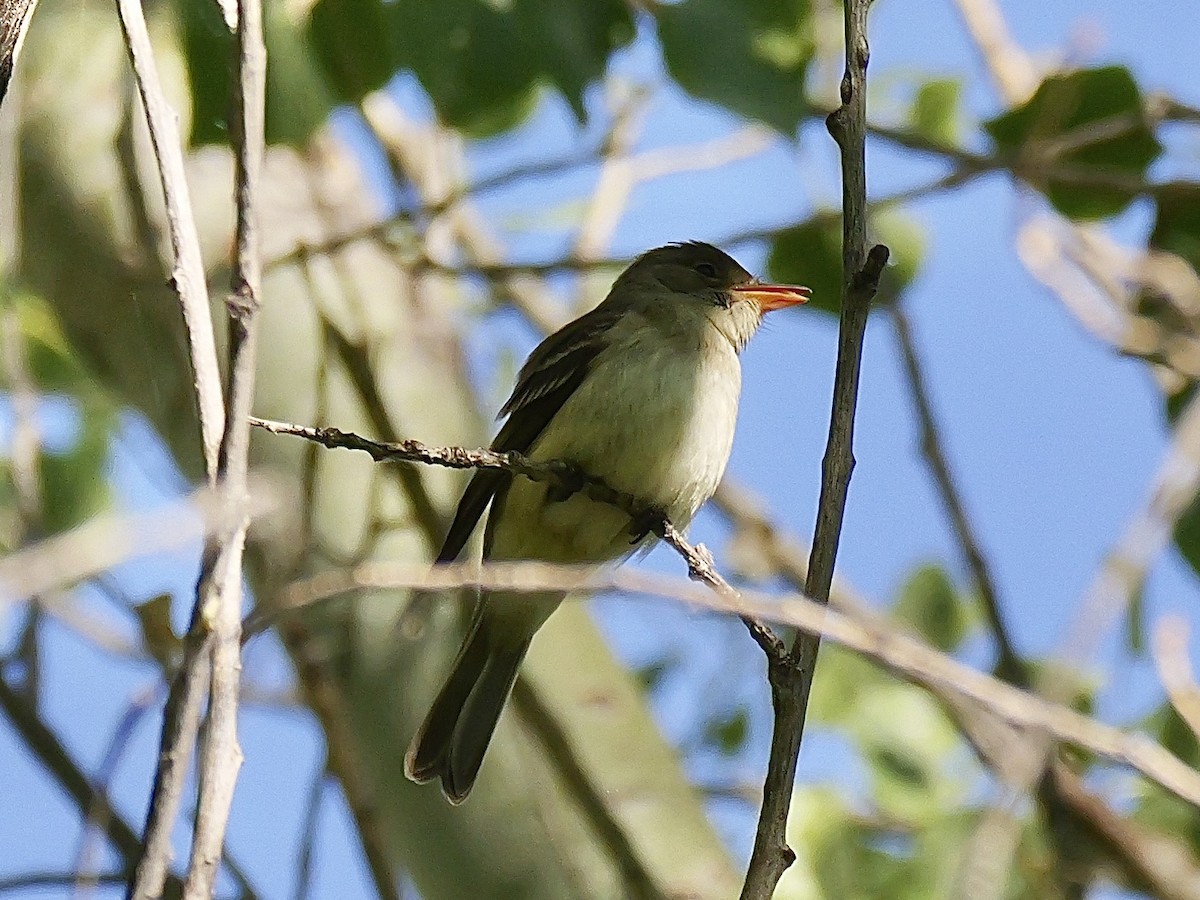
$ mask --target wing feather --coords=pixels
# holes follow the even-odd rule
[[[620,315],[603,304],[545,339],[532,353],[520,372],[516,387],[500,413],[509,417],[491,445],[494,450],[527,453],[554,416],[587,376],[593,362],[605,346],[603,337]],[[511,474],[501,471],[480,469],[475,472],[460,501],[437,561],[450,562],[459,556],[484,511],[497,493],[505,491],[512,478]]]

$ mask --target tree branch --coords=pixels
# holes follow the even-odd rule
[[[918,355],[907,314],[898,301],[890,309],[897,339],[900,345],[904,372],[920,426],[920,446],[955,535],[979,593],[998,653],[996,672],[1004,679],[1021,686],[1029,686],[1029,669],[1015,649],[1002,616],[999,596],[989,563],[983,552],[954,480],[933,411],[927,380]]]
[[[314,428],[250,417],[250,423],[273,433],[298,436],[332,449],[349,449],[368,453],[376,461],[415,462],[459,469],[476,468],[505,470],[537,482],[549,483],[616,507],[629,515],[633,523],[631,537],[652,532],[675,550],[686,562],[690,577],[706,584],[736,609],[739,594],[717,571],[707,549],[689,544],[675,526],[661,512],[634,496],[614,489],[603,481],[563,461],[535,462],[514,451],[499,452],[488,449],[471,450],[458,447],[434,447],[415,440],[378,442],[335,428]],[[742,617],[751,634],[769,656],[782,660],[784,649],[782,641],[761,623],[749,617]]]
[[[1123,731],[979,671],[903,633],[872,615],[834,609],[801,594],[771,595],[756,591],[740,591],[736,607],[724,598],[685,579],[630,568],[560,565],[536,561],[484,562],[432,566],[420,563],[369,563],[350,570],[329,570],[293,584],[278,596],[274,612],[257,614],[245,625],[248,636],[259,632],[272,622],[302,608],[354,592],[402,588],[435,592],[465,587],[510,591],[554,590],[567,592],[613,590],[674,599],[720,613],[743,613],[809,633],[823,635],[942,698],[968,698],[1001,721],[1015,727],[1019,745],[1038,743],[1043,731],[1056,739],[1130,767],[1192,805],[1200,807],[1200,774],[1147,736]]]
[[[140,0],[118,0],[118,9],[157,161],[165,201],[168,227],[173,256],[172,283],[179,299],[187,332],[187,342],[192,366],[206,469],[210,482],[215,480],[225,415],[220,376],[206,281],[198,234],[191,206],[176,115],[169,105],[160,81]]]
[[[184,900],[205,900],[213,894],[242,753],[237,738],[237,709],[241,664],[242,556],[249,519],[246,509],[250,434],[249,415],[253,403],[262,270],[259,249],[259,184],[265,145],[266,56],[260,0],[238,0],[235,109],[231,130],[236,159],[236,258],[227,305],[230,335],[228,410],[219,463],[218,484],[229,515],[230,530],[217,533],[206,546],[192,628],[212,634],[211,683],[204,751],[199,770],[199,798]]]
[[[840,148],[843,182],[843,298],[829,437],[824,460],[816,526],[804,594],[823,605],[828,601],[853,464],[853,429],[864,336],[870,304],[889,253],[881,244],[866,252],[867,205],[865,155],[866,129],[866,72],[869,55],[865,24],[870,0],[848,0],[844,5],[846,66],[841,85],[841,106],[827,117],[827,127]],[[807,708],[819,648],[820,634],[798,634],[784,664],[768,660],[768,673],[775,719],[761,808],[751,858],[741,896],[742,900],[769,900],[784,871],[796,858],[787,843],[786,829]]]

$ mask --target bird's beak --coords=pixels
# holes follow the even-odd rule
[[[764,313],[800,304],[806,303],[812,294],[809,287],[753,282],[751,283],[730,289],[735,297],[754,301]]]

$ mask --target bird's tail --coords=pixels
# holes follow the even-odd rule
[[[528,639],[511,646],[496,640],[496,631],[484,617],[478,616],[459,652],[451,671],[405,756],[406,777],[420,784],[440,777],[443,792],[449,801],[456,805],[464,801],[473,787],[484,756],[529,644]]]

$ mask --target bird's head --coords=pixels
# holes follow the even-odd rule
[[[810,290],[804,287],[764,283],[752,275],[730,256],[715,246],[701,242],[686,242],[659,247],[642,254],[617,280],[610,296],[638,306],[653,316],[655,307],[681,315],[704,315],[740,350],[754,333],[767,312],[807,302]]]

